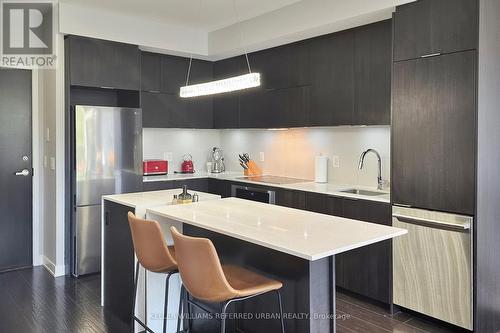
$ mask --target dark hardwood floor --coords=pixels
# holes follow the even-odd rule
[[[42,266],[29,269],[0,273],[0,332],[31,333],[72,333],[77,332],[88,333],[114,333],[129,332],[125,324],[105,311],[100,306],[100,275],[95,275],[78,279],[67,277],[61,277],[54,279]],[[337,321],[337,333],[365,332],[374,333],[380,332],[417,333],[434,332],[438,333],[457,332],[457,330],[443,327],[402,312],[392,315],[386,310],[370,303],[365,302],[344,293],[337,293],[337,313],[340,317]]]

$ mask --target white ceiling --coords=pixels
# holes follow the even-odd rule
[[[233,0],[199,0],[60,0],[59,9],[59,31],[64,34],[72,34],[139,45],[142,49],[156,52],[198,57],[202,59],[217,60],[232,56],[288,43],[354,27],[390,18],[395,7],[416,0]]]
[[[119,14],[144,18],[162,23],[183,26],[208,32],[222,28],[234,24],[239,20],[247,20],[292,4],[302,0],[233,0],[200,0],[59,0],[64,3],[97,9],[107,10]]]

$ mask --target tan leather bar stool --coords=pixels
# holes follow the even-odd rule
[[[222,303],[221,316],[221,333],[225,333],[225,319],[228,306],[232,303],[242,301],[271,292],[275,292],[278,300],[280,313],[281,332],[285,333],[284,326],[282,303],[280,291],[283,285],[280,281],[273,280],[238,266],[228,265],[222,265],[212,242],[208,239],[185,236],[178,232],[175,227],[170,227],[176,250],[176,258],[183,283],[181,299],[186,298],[188,309],[190,304],[210,313],[210,311],[190,300],[187,296],[187,292],[193,297],[203,301]],[[183,306],[179,303],[179,314],[177,326],[177,332],[179,332],[181,315]]]
[[[138,259],[135,272],[133,313],[132,314],[133,320],[139,323],[147,332],[154,333],[148,326],[135,316],[135,306],[137,294],[137,288],[139,273],[139,265],[141,265],[148,271],[166,274],[164,314],[164,319],[163,332],[166,333],[168,311],[167,313],[169,283],[170,277],[174,274],[178,273],[177,264],[175,257],[175,251],[173,246],[168,246],[165,240],[160,226],[158,222],[137,218],[132,212],[128,212],[128,218],[135,252]],[[145,302],[147,296],[145,294]]]

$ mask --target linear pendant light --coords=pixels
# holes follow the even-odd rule
[[[192,62],[192,55],[190,59],[185,86],[180,87],[180,97],[185,98],[212,95],[247,89],[260,86],[261,84],[260,73],[252,73],[247,53],[245,50],[245,55],[249,73],[220,80],[212,81],[204,83],[189,85],[189,80]],[[237,15],[240,33],[240,40],[241,38],[241,24],[236,9],[236,2],[233,0],[234,9]]]
[[[208,82],[204,83],[185,86],[180,88],[180,97],[190,97],[203,96],[223,93],[246,89],[260,86],[260,73],[248,73],[240,76],[232,77],[225,79]]]

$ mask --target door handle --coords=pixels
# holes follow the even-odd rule
[[[30,173],[28,169],[23,169],[22,171],[18,172],[15,173],[16,176],[25,176],[25,177],[29,175]]]

